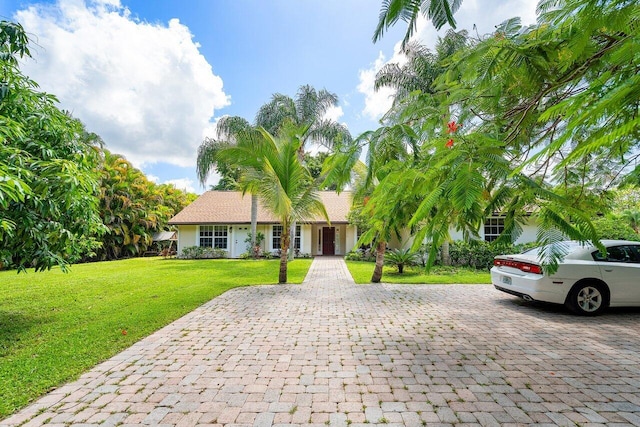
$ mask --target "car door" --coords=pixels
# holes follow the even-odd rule
[[[607,258],[602,257],[598,252],[594,252],[594,258],[598,264],[601,270],[603,280],[608,284],[611,292],[611,297],[610,301],[611,305],[631,305],[640,304],[640,245],[620,245],[607,248]]]

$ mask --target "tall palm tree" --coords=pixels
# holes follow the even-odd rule
[[[216,125],[217,139],[205,138],[198,151],[197,168],[198,177],[203,185],[211,172],[220,167],[220,162],[218,156],[220,150],[237,144],[240,134],[247,134],[253,129],[263,128],[272,135],[278,135],[283,128],[292,125],[297,127],[301,133],[300,138],[301,143],[298,152],[299,160],[303,161],[305,148],[311,144],[319,145],[331,150],[340,145],[351,142],[351,135],[345,126],[332,120],[326,119],[325,115],[330,108],[337,106],[338,100],[336,95],[324,89],[318,91],[309,85],[302,85],[294,98],[278,93],[273,95],[272,99],[261,107],[257,114],[253,125],[243,118],[236,116],[227,116],[220,119]],[[251,226],[252,246],[255,246],[255,238],[257,230],[257,216],[258,196],[244,187],[243,192],[247,191],[252,194],[251,205]],[[295,230],[295,222],[290,226]]]
[[[349,144],[352,139],[348,130],[344,125],[329,119],[325,118],[327,111],[338,104],[338,96],[324,89],[318,91],[310,85],[302,85],[294,98],[278,93],[274,94],[271,100],[260,108],[255,119],[256,126],[262,127],[273,135],[277,135],[284,126],[295,126],[304,132],[300,135],[301,143],[298,152],[299,160],[303,162],[306,148],[311,144],[319,145],[331,151],[342,145]],[[291,234],[295,233],[296,222],[291,225]],[[289,256],[294,257],[294,247],[292,246]]]
[[[286,124],[276,136],[261,128],[243,132],[236,145],[226,147],[219,152],[219,159],[242,166],[240,182],[243,187],[258,195],[264,207],[269,210],[279,219],[282,226],[279,278],[279,283],[287,283],[288,252],[291,242],[291,225],[298,221],[320,214],[329,221],[327,213],[318,193],[316,184],[308,170],[300,160],[298,153],[303,142],[302,137],[309,129]]]
[[[237,116],[224,116],[218,120],[216,127],[217,139],[206,138],[198,149],[197,164],[196,168],[198,177],[202,185],[204,185],[209,175],[217,168],[221,167],[219,156],[220,150],[237,144],[239,136],[253,129],[253,126],[244,118]],[[251,247],[255,249],[256,243],[257,225],[258,198],[257,194],[251,193]],[[228,168],[234,168],[233,164],[223,165]],[[257,253],[257,251],[252,251],[252,253]]]
[[[255,125],[263,128],[273,135],[277,135],[283,126],[292,124],[302,130],[306,129],[301,136],[300,158],[309,144],[319,145],[331,151],[339,144],[348,143],[351,139],[350,133],[345,126],[332,120],[325,118],[327,111],[338,104],[338,96],[324,89],[318,91],[310,85],[302,85],[294,98],[278,93],[274,94],[271,100],[260,108],[256,116]]]

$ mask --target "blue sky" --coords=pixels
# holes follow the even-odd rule
[[[195,152],[205,136],[213,136],[214,122],[223,115],[238,115],[252,121],[259,107],[277,92],[293,96],[299,86],[307,84],[337,93],[341,106],[330,113],[332,117],[347,125],[354,136],[377,126],[377,121],[388,107],[390,92],[373,93],[372,82],[376,72],[386,61],[402,61],[396,45],[406,30],[402,24],[388,31],[382,41],[373,44],[371,39],[378,17],[381,2],[377,0],[152,0],[58,0],[54,1],[0,0],[0,19],[18,20],[37,44],[32,50],[34,60],[24,61],[23,70],[41,85],[42,89],[58,96],[61,108],[69,110],[86,124],[88,129],[102,136],[108,149],[124,155],[151,178],[199,193],[204,190],[195,177]],[[471,30],[474,24],[482,35],[507,18],[520,15],[525,23],[534,23],[536,2],[531,0],[465,0],[457,16],[459,27]],[[438,34],[427,22],[420,22],[416,37],[428,46],[434,47]]]

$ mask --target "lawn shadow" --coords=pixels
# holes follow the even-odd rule
[[[40,324],[45,323],[45,317],[41,316],[27,316],[21,313],[15,312],[9,312],[0,310],[0,358],[6,356],[12,348],[20,344],[21,338],[30,330]]]

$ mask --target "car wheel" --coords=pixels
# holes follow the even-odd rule
[[[597,315],[607,308],[609,303],[608,289],[602,284],[590,282],[585,282],[580,284],[576,284],[571,290],[567,298],[566,304],[568,308],[576,314],[585,315]]]

